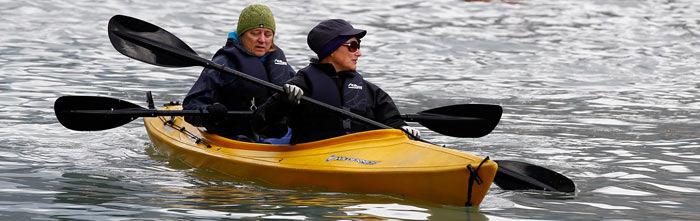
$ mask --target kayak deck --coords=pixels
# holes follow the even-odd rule
[[[144,123],[155,148],[158,152],[183,161],[192,167],[212,169],[229,175],[259,180],[283,187],[319,187],[332,191],[387,194],[443,204],[463,206],[478,206],[488,192],[497,170],[497,164],[490,160],[423,142],[411,140],[400,130],[390,129],[367,131],[319,141],[294,145],[276,145],[242,142],[207,133],[189,124],[181,117],[154,117],[144,119]],[[170,110],[179,110],[182,106],[171,106],[164,108]]]

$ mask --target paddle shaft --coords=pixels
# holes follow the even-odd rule
[[[122,116],[145,117],[168,116],[200,116],[209,114],[208,110],[156,110],[141,108],[134,108],[132,109],[102,110],[98,109],[94,110],[69,110],[68,113],[81,114],[90,114],[103,115]],[[433,121],[453,121],[458,120],[475,121],[479,121],[484,119],[473,117],[462,117],[433,115],[403,114],[401,116],[404,121],[415,122],[428,120]],[[252,115],[253,111],[228,111],[226,115]]]
[[[205,116],[210,114],[207,110],[156,110],[150,101],[148,109],[130,102],[109,97],[91,96],[63,96],[56,100],[54,107],[58,120],[68,128],[80,130],[107,129],[120,126],[140,117],[171,116]],[[480,137],[491,131],[493,126],[482,127],[483,123],[494,124],[494,120],[474,113],[474,110],[492,109],[488,106],[473,104],[460,104],[441,107],[427,110],[414,114],[405,114],[400,116],[407,122],[417,122],[429,129],[442,134],[459,137]],[[227,115],[253,115],[252,111],[237,110],[228,112]],[[450,114],[462,114],[457,117]],[[468,128],[461,125],[473,125]],[[472,128],[485,128],[477,130]]]
[[[411,121],[413,122],[426,120],[435,121],[447,121],[445,122],[454,121],[468,121],[472,122],[481,121],[487,122],[489,120],[477,117],[468,117],[448,116],[436,114],[422,113],[420,114],[404,114],[400,116],[406,121]]]
[[[162,110],[140,109],[122,109],[118,110],[72,110],[68,113],[81,114],[108,115],[113,116],[141,117],[173,116],[197,116],[206,115],[210,113],[205,110]],[[250,111],[228,111],[226,115],[249,115],[253,113]]]
[[[244,79],[261,86],[266,87],[280,93],[285,93],[282,87],[235,70],[201,57],[192,53],[157,42],[137,35],[116,31],[115,34],[132,41],[142,43],[141,46],[149,48],[160,49],[174,56],[181,57],[195,62],[204,67],[209,68]],[[301,100],[342,114],[354,119],[382,129],[394,129],[391,127],[383,124],[357,114],[353,113],[302,95]]]

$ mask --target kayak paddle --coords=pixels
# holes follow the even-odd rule
[[[60,123],[69,129],[81,131],[93,131],[109,129],[121,126],[140,117],[173,116],[196,116],[209,114],[206,110],[202,111],[196,110],[162,110],[148,109],[126,101],[108,97],[92,96],[61,96],[55,102],[54,107],[55,113]],[[500,110],[500,106],[473,104],[462,104],[436,108],[413,114],[405,114],[404,118],[408,121],[416,121],[430,129],[445,135],[455,134],[462,137],[469,136],[483,136],[492,130],[495,125],[490,128],[485,129],[471,130],[467,125],[473,123],[478,127],[484,123],[497,122],[501,114],[479,115],[483,112],[491,113],[495,110]],[[228,115],[251,115],[252,111],[229,111]],[[451,111],[460,116],[446,115]],[[485,119],[481,117],[488,117],[497,119]]]
[[[128,57],[151,64],[167,67],[181,67],[200,66],[217,70],[221,73],[229,74],[268,88],[277,92],[284,93],[282,87],[223,66],[212,61],[201,57],[184,42],[169,32],[153,24],[132,17],[117,15],[111,18],[108,25],[108,32],[110,40],[115,49]],[[539,171],[545,173],[550,171],[556,173],[548,169],[534,165],[521,162],[519,165],[505,164],[499,168],[496,176],[507,175],[505,171],[509,171],[519,176],[511,176],[513,179],[495,179],[496,184],[511,189],[509,184],[501,183],[505,180],[513,185],[527,189],[548,190],[552,188],[543,186],[538,178],[532,176]],[[310,98],[306,96],[302,96],[301,100],[347,116],[355,120],[384,129],[393,129],[388,126],[356,114]],[[573,183],[571,180],[562,175],[554,178],[564,179],[553,183]],[[528,165],[527,169],[523,171],[520,165]]]
[[[151,64],[167,67],[180,67],[201,66],[217,70],[221,73],[229,74],[233,76],[238,77],[280,93],[285,93],[281,86],[259,79],[201,57],[186,44],[174,35],[159,27],[144,21],[131,17],[120,15],[116,15],[111,18],[108,24],[108,34],[111,42],[117,51],[131,58]],[[311,103],[344,115],[358,121],[384,129],[393,129],[393,128],[351,112],[310,98],[302,95],[301,100]]]
[[[121,15],[116,15],[111,18],[108,25],[109,38],[116,50],[129,57],[151,64],[167,67],[178,67],[201,66],[214,69],[244,79],[284,94],[282,87],[229,68],[198,56],[190,47],[177,37],[162,28],[138,19]],[[500,106],[494,105],[482,105],[478,108],[469,106],[449,106],[442,109],[437,109],[420,116],[405,115],[404,117],[418,122],[431,129],[435,128],[446,135],[461,137],[481,137],[491,132],[498,123],[502,111]],[[360,122],[375,126],[384,129],[393,129],[388,126],[343,109],[312,99],[306,96],[302,96],[302,100],[309,102],[335,112],[342,114]],[[476,115],[481,117],[477,119],[471,116],[459,118],[443,116],[458,114]],[[465,122],[475,122],[479,123],[466,130],[461,124]],[[426,114],[433,114],[437,116],[430,117]]]

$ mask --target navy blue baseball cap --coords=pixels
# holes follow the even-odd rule
[[[366,30],[356,29],[348,22],[342,19],[329,19],[321,22],[310,31],[307,37],[307,43],[312,51],[313,51],[318,55],[319,59],[323,59],[329,55],[349,39],[355,36],[358,40],[366,35]]]

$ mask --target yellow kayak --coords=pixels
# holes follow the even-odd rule
[[[450,205],[465,206],[478,206],[486,195],[496,174],[498,166],[495,162],[469,154],[410,139],[401,130],[389,129],[367,131],[319,141],[294,145],[276,145],[241,142],[208,133],[185,122],[183,117],[146,117],[143,121],[155,148],[158,152],[183,161],[192,167],[212,169],[229,175],[262,181],[285,188],[302,187],[313,187],[342,192],[384,194]],[[181,106],[169,106],[162,110],[182,110]]]

